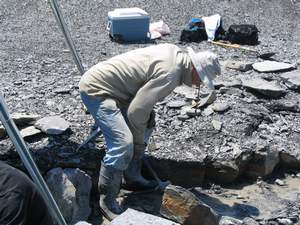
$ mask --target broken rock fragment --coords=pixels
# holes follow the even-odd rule
[[[254,70],[258,71],[259,72],[265,73],[270,72],[278,72],[290,70],[295,68],[295,65],[292,64],[279,62],[266,60],[266,61],[255,63],[252,65]]]
[[[282,74],[281,77],[284,81],[285,85],[290,89],[297,90],[300,88],[300,71],[298,70],[296,71],[294,71]]]
[[[179,186],[169,185],[165,190],[163,197],[160,213],[165,217],[178,222],[179,223],[185,225],[215,225],[219,224],[219,217],[217,213],[207,205],[200,200],[191,192]]]
[[[222,127],[222,122],[221,122],[217,120],[212,120],[212,124],[215,130],[216,130],[220,131]]]
[[[249,62],[237,61],[229,60],[225,62],[225,67],[231,69],[237,70],[243,72],[244,72],[248,71],[252,69],[252,64],[254,64]]]
[[[132,209],[129,208],[123,213],[119,216],[114,219],[110,224],[111,225],[158,225],[180,225],[177,223],[172,221],[156,216],[142,212]]]
[[[37,129],[33,126],[28,126],[30,127],[27,127],[21,130],[20,133],[23,138],[28,138],[32,137],[41,133],[41,130]]]
[[[274,97],[276,98],[281,96],[285,94],[286,92],[286,90],[282,87],[275,81],[267,81],[263,79],[259,78],[253,78],[255,79],[245,80],[247,79],[242,79],[242,82],[243,86],[251,90],[253,90],[263,95],[270,97]]]
[[[216,112],[223,112],[229,109],[231,107],[226,103],[215,103],[210,107]]]
[[[14,121],[16,125],[21,126],[30,125],[34,123],[39,117],[39,115],[34,114],[18,113],[13,113],[15,114],[11,114],[13,115],[11,116]]]
[[[66,131],[70,126],[69,122],[58,116],[48,116],[50,117],[45,117],[39,120],[35,123],[35,127],[36,127],[44,132],[48,134],[57,135],[62,133]]]

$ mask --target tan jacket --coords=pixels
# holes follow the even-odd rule
[[[155,103],[163,99],[173,91],[178,86],[184,83],[190,87],[192,84],[192,74],[191,76],[192,66],[191,61],[187,53],[176,46],[171,44],[160,44],[131,51],[114,57],[106,61],[100,62],[87,71],[83,76],[79,84],[80,91],[92,96],[107,96],[116,99],[122,107],[128,107],[128,117],[129,123],[134,139],[134,144],[143,144],[144,140],[144,132],[146,128],[150,113]]]

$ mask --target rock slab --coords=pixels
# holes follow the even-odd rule
[[[177,223],[172,221],[156,216],[142,212],[132,209],[129,208],[123,213],[112,221],[109,225],[159,225],[180,225]]]
[[[61,134],[62,133],[66,131],[70,126],[69,122],[58,116],[48,116],[50,117],[45,117],[41,119],[40,119],[35,123],[35,127],[42,130],[44,132],[48,134],[55,135]]]
[[[254,70],[258,71],[259,72],[266,72],[264,73],[271,72],[275,72],[286,71],[292,69],[293,69],[296,67],[292,64],[279,62],[266,60],[266,61],[255,63],[252,65]]]
[[[86,174],[86,173],[79,169],[68,168],[64,169],[60,168],[54,168],[47,173],[46,177],[46,181],[49,188],[61,211],[66,221],[70,223],[74,223],[80,221],[86,221],[91,213],[91,209],[89,205],[90,194],[92,183],[90,176]]]
[[[276,98],[281,96],[285,94],[286,92],[286,90],[274,81],[267,81],[263,79],[259,78],[256,78],[252,79],[248,79],[250,80],[242,79],[242,82],[243,86],[249,89],[254,90],[257,92],[258,92],[263,95],[270,97],[274,97]]]
[[[165,190],[162,201],[160,212],[163,216],[184,225],[215,225],[219,224],[219,217],[217,213],[207,205],[202,202],[191,192],[184,188],[179,186],[169,185]]]

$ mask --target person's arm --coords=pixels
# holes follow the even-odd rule
[[[181,77],[177,70],[175,73],[169,73],[165,75],[162,75],[150,80],[141,88],[139,90],[136,95],[131,102],[128,109],[128,119],[130,124],[130,128],[133,135],[134,144],[139,145],[144,145],[144,133],[147,126],[147,123],[149,119],[151,111],[153,108],[155,103],[163,99],[172,92],[176,86],[180,85],[181,81]]]

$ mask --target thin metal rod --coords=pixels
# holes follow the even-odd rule
[[[21,136],[19,131],[11,117],[8,111],[8,109],[3,96],[0,92],[0,119],[8,134],[11,140],[15,146],[18,153],[21,159],[25,166],[41,193],[52,215],[57,221],[59,225],[67,225],[55,201],[46,184],[35,163],[22,137]]]
[[[55,16],[56,20],[62,31],[65,38],[67,44],[71,52],[76,65],[78,69],[81,74],[84,74],[84,69],[79,56],[76,49],[73,41],[71,37],[70,33],[68,29],[65,21],[59,8],[58,4],[56,0],[49,0],[52,10]]]

